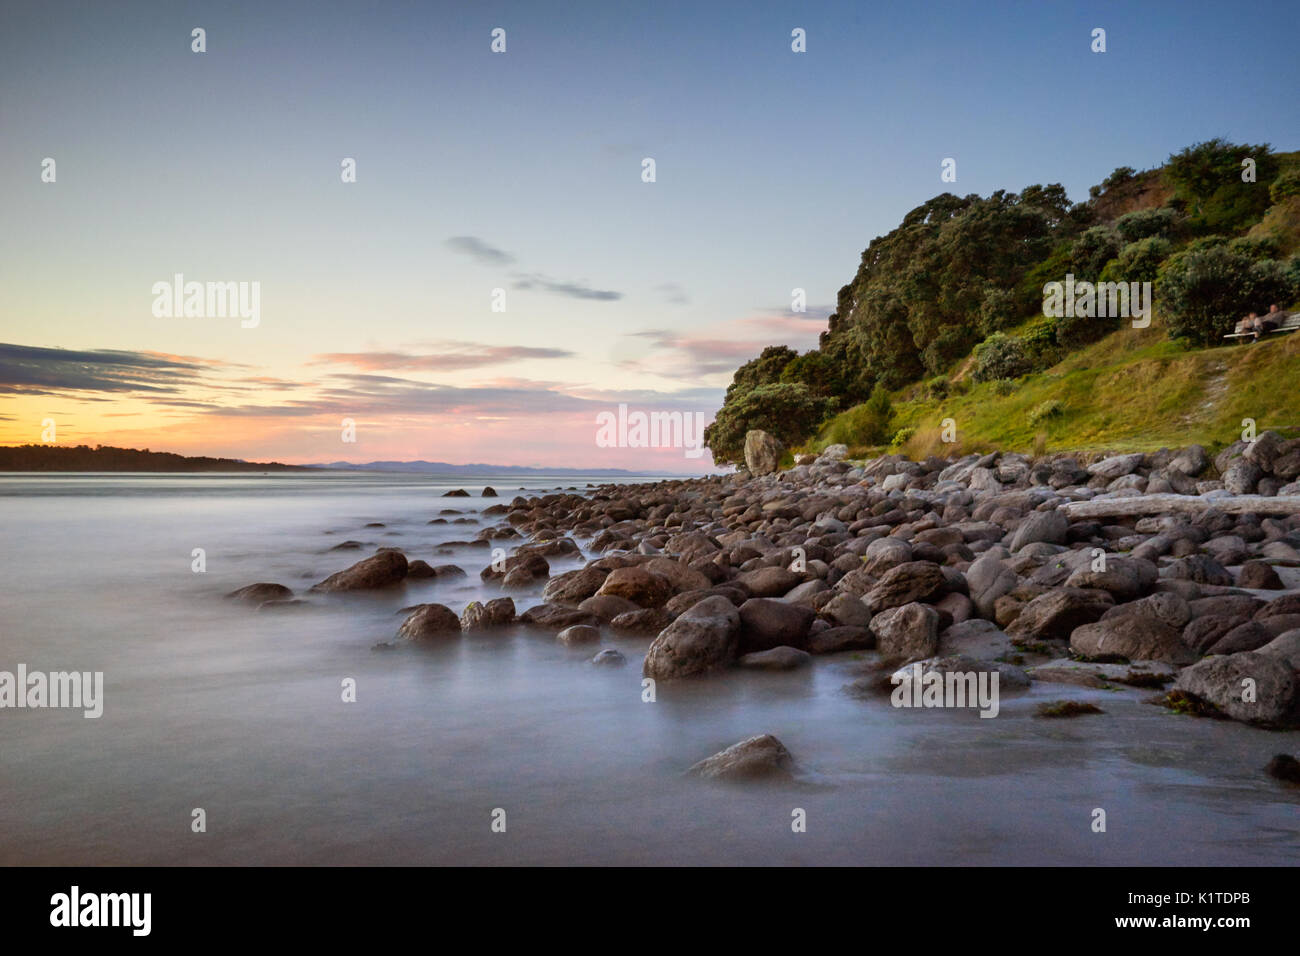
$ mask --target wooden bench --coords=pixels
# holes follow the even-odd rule
[[[1269,331],[1274,333],[1285,332],[1291,332],[1300,330],[1300,312],[1288,314],[1278,327]],[[1257,338],[1255,332],[1241,333],[1234,332],[1223,336],[1223,338],[1232,340],[1251,339]]]

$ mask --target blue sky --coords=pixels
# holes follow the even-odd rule
[[[692,471],[709,465],[678,450],[598,449],[594,416],[623,402],[646,409],[714,412],[734,367],[770,343],[810,348],[866,245],[926,198],[1061,181],[1076,201],[1118,165],[1157,166],[1171,151],[1212,136],[1297,148],[1294,70],[1295,3],[785,3],[620,5],[591,3],[176,3],[69,4],[7,5],[0,17],[0,324],[0,416],[0,441],[36,441],[44,417],[56,417],[64,440],[299,461],[400,457]],[[260,281],[263,317],[255,330],[222,318],[160,319],[150,312],[150,286],[181,271],[188,279]],[[340,417],[359,422],[357,445],[339,446]],[[807,289],[809,314],[789,313],[792,288]],[[342,158],[357,159],[357,183],[339,181]],[[190,30],[207,30],[207,53],[190,52]],[[40,161],[56,158],[57,183],[40,182]],[[492,28],[506,29],[507,53],[489,51]],[[957,183],[939,182],[944,157],[957,160]],[[1092,28],[1106,29],[1107,53],[1090,52]],[[807,53],[790,51],[793,28],[807,30]],[[642,158],[655,158],[657,182],[641,182]],[[490,312],[492,289],[506,289],[506,312]],[[158,355],[173,363],[164,382],[156,377]],[[52,348],[90,352],[70,364]]]

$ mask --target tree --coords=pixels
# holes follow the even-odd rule
[[[1176,197],[1183,201],[1189,214],[1189,225],[1195,233],[1238,232],[1259,220],[1270,206],[1269,187],[1280,171],[1280,163],[1268,144],[1232,144],[1221,138],[1215,138],[1186,148],[1170,156],[1164,171],[1165,180],[1174,187]],[[1244,160],[1254,160],[1255,182],[1242,181]]]
[[[1295,292],[1294,280],[1283,264],[1271,259],[1255,259],[1244,249],[1219,242],[1206,248],[1185,250],[1171,257],[1161,269],[1156,292],[1169,326],[1169,337],[1186,339],[1203,346],[1219,343],[1241,317],[1252,311],[1264,313],[1272,302],[1290,302]]]
[[[704,440],[718,465],[743,462],[744,436],[749,430],[760,429],[770,433],[787,446],[798,444],[810,438],[826,414],[828,402],[801,383],[772,383],[762,385],[745,392],[733,401],[729,399],[705,431]]]

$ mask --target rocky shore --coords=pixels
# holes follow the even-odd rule
[[[780,472],[756,435],[751,470],[732,475],[517,497],[480,512],[494,523],[463,544],[505,548],[509,555],[479,573],[505,590],[537,594],[520,614],[512,596],[471,603],[459,613],[439,603],[411,607],[396,636],[407,641],[442,640],[524,624],[596,652],[605,633],[645,636],[643,674],[655,680],[724,679],[730,667],[785,669],[805,666],[816,656],[854,652],[861,675],[848,690],[865,694],[887,692],[891,674],[918,661],[924,671],[998,672],[1004,693],[1038,682],[1148,688],[1153,701],[1181,712],[1232,719],[1272,730],[1300,725],[1300,444],[1270,431],[1211,456],[1201,447],[1096,457],[1060,455],[1036,459],[1008,453],[913,461],[897,455],[849,462],[841,445]],[[411,577],[462,574],[455,565],[432,567],[395,549],[383,549],[314,586],[315,592],[386,588]],[[287,587],[259,583],[231,595],[269,607],[293,598]],[[548,558],[591,558],[580,568],[552,575]],[[621,652],[606,648],[592,662],[617,666],[625,662]],[[779,743],[763,745],[785,763]]]

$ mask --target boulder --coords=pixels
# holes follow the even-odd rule
[[[411,614],[403,621],[397,633],[398,638],[414,642],[420,642],[438,638],[457,635],[461,633],[460,621],[456,614],[444,605],[432,603],[417,606]]]
[[[616,649],[609,648],[603,650],[598,653],[591,659],[591,664],[598,666],[622,666],[626,664],[626,658],[621,652]]]
[[[1088,658],[1122,657],[1131,660],[1152,660],[1178,664],[1187,664],[1196,660],[1197,654],[1183,642],[1178,629],[1162,622],[1153,616],[1132,613],[1125,615],[1111,617],[1075,628],[1070,637],[1070,647],[1076,654]]]
[[[1016,644],[1038,639],[1068,640],[1075,628],[1098,621],[1115,604],[1109,594],[1102,591],[1071,588],[1063,588],[1049,591],[1030,600],[1006,629]]]
[[[490,600],[485,603],[474,601],[469,603],[460,616],[460,626],[463,631],[482,631],[503,628],[515,622],[516,610],[512,597],[503,597]]]
[[[819,610],[821,616],[837,625],[864,628],[869,626],[872,614],[862,599],[847,593],[838,593]]]
[[[751,475],[759,476],[775,473],[778,469],[784,447],[775,437],[762,430],[751,430],[746,433],[744,444],[744,459],[746,467]]]
[[[639,566],[619,567],[610,572],[596,593],[603,595],[612,595],[629,600],[643,608],[662,607],[673,594],[673,584],[666,578]]]
[[[805,647],[809,631],[816,614],[811,608],[770,598],[752,598],[742,604],[739,610],[741,624],[740,639],[740,651],[745,653],[765,650],[784,645],[799,648]]]
[[[1175,685],[1175,689],[1210,704],[1234,719],[1267,727],[1292,726],[1300,706],[1300,695],[1296,672],[1281,658],[1257,652],[1244,652],[1223,656],[1209,657],[1181,671]]]
[[[1047,511],[1033,511],[1017,527],[1008,549],[1013,553],[1030,544],[1041,543],[1061,545],[1065,543],[1069,525],[1068,518],[1061,512],[1055,509]]]
[[[938,597],[947,589],[947,579],[939,565],[928,561],[912,561],[895,567],[886,572],[867,594],[864,600],[869,610],[874,613],[912,603],[932,600]]]
[[[610,573],[607,569],[590,566],[584,568],[559,574],[549,580],[542,591],[542,598],[545,602],[576,606],[596,594]]]
[[[737,659],[738,666],[750,669],[769,670],[792,670],[805,665],[811,661],[811,655],[803,650],[788,646],[778,646],[771,649],[744,654]]]
[[[388,587],[401,583],[406,577],[408,565],[405,555],[395,550],[382,550],[372,556],[362,560],[344,570],[331,575],[314,586],[311,590],[326,592],[375,589]]]
[[[995,554],[986,553],[975,560],[965,572],[971,599],[982,618],[991,619],[994,613],[994,606],[998,598],[1015,589],[1019,583],[1019,579],[1015,572],[1005,566]]]
[[[738,575],[732,583],[746,591],[752,597],[762,598],[783,596],[802,581],[801,576],[783,567],[762,567]]]
[[[225,595],[226,598],[233,599],[252,604],[260,604],[273,601],[284,601],[292,598],[293,594],[291,589],[277,583],[269,583],[264,582],[253,584],[240,588]]]
[[[918,603],[910,603],[878,613],[872,619],[870,629],[875,636],[877,647],[887,661],[914,661],[934,656],[938,643],[939,613],[929,606]]]
[[[599,628],[591,625],[577,624],[565,628],[556,635],[556,640],[564,644],[572,646],[599,642],[601,635]]]
[[[1266,562],[1258,560],[1251,560],[1246,562],[1241,566],[1236,583],[1238,587],[1249,589],[1272,590],[1284,590],[1284,584],[1271,565]]]
[[[806,641],[806,648],[809,653],[819,655],[836,653],[852,650],[864,650],[876,647],[876,637],[867,626],[836,626],[813,634]]]
[[[659,680],[668,680],[706,672],[727,664],[735,657],[740,627],[739,611],[723,596],[713,596],[698,602],[661,631],[649,647],[643,669],[644,676]]]
[[[741,741],[712,756],[693,765],[688,772],[693,775],[709,779],[744,781],[748,780],[789,779],[793,776],[793,758],[783,744],[773,736],[764,734]]]
[[[617,633],[635,636],[657,635],[674,620],[674,616],[662,608],[642,608],[618,614],[610,620],[610,627]]]

